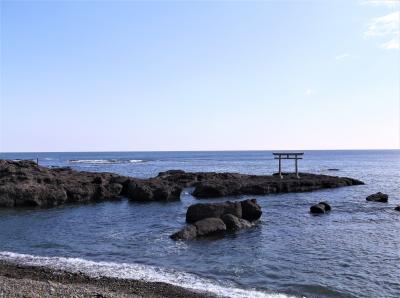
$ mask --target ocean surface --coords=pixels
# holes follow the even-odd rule
[[[167,282],[198,290],[205,290],[228,297],[400,297],[400,213],[392,209],[400,203],[400,150],[377,150],[373,151],[305,151],[304,159],[299,162],[300,171],[352,177],[364,181],[366,185],[310,192],[260,196],[256,197],[263,210],[261,221],[253,228],[218,239],[206,239],[184,242],[174,242],[168,237],[185,225],[185,213],[188,206],[193,203],[244,199],[250,196],[198,200],[191,196],[191,189],[185,189],[180,201],[165,203],[137,203],[126,200],[78,205],[68,205],[50,209],[0,209],[0,259],[11,260],[26,264],[43,265],[91,274]],[[47,166],[69,166],[77,170],[111,172],[138,177],[151,177],[162,171],[173,169],[198,171],[236,172],[254,174],[270,174],[277,171],[277,164],[270,151],[250,151],[246,152],[133,152],[99,153],[1,153],[0,158],[15,159],[39,159],[39,164]],[[314,216],[309,213],[309,206],[322,200],[329,202],[333,208],[329,214]],[[366,202],[365,196],[379,191],[389,194],[389,204]],[[283,161],[284,170],[293,172],[293,161]]]

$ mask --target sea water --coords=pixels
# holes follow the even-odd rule
[[[165,203],[139,203],[126,200],[85,204],[72,204],[49,209],[0,209],[0,259],[33,265],[46,265],[54,268],[85,272],[93,276],[99,275],[167,282],[196,290],[206,290],[221,296],[234,297],[283,297],[290,296],[323,297],[400,297],[400,212],[394,211],[394,207],[400,204],[400,150],[373,150],[368,151],[306,151],[303,160],[299,161],[299,171],[357,178],[364,181],[366,185],[323,190],[312,192],[257,196],[246,196],[199,200],[191,196],[191,189],[184,189],[180,201]],[[244,152],[126,152],[80,153],[1,153],[0,158],[15,159],[38,159],[41,165],[52,167],[69,166],[77,170],[111,172],[134,177],[151,177],[162,171],[173,169],[192,171],[237,172],[252,174],[270,174],[277,171],[277,164],[270,151],[248,151]],[[171,240],[169,236],[185,225],[185,213],[188,206],[197,202],[217,202],[250,198],[256,197],[263,210],[262,218],[255,227],[218,239],[205,239],[184,242]],[[309,213],[309,206],[323,200],[329,202],[333,208],[329,214],[314,216]],[[379,191],[389,194],[389,203],[366,202],[365,196]],[[293,161],[283,161],[283,171],[293,171]]]

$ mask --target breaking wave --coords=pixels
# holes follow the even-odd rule
[[[162,282],[200,292],[208,292],[221,297],[245,298],[257,298],[261,297],[276,298],[285,298],[290,297],[285,294],[279,293],[269,293],[253,289],[246,289],[240,288],[233,284],[224,282],[224,286],[208,279],[199,277],[193,274],[170,269],[165,269],[149,265],[107,262],[97,262],[86,260],[79,258],[51,257],[44,257],[8,252],[0,252],[0,260],[31,266],[45,266],[52,269],[73,272],[77,273],[80,272],[84,273],[91,277],[97,277],[101,276],[106,277],[127,279],[140,280],[150,282]]]
[[[114,164],[133,163],[140,163],[145,162],[144,160],[136,159],[128,159],[124,160],[118,159],[84,159],[80,160],[69,160],[70,163],[74,163],[93,164]]]

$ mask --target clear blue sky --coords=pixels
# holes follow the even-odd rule
[[[399,28],[399,6],[397,1],[334,1],[293,1],[238,2],[98,1],[44,1],[1,1],[1,88],[0,151],[87,151],[289,149],[345,149],[399,148],[399,91],[400,71]]]

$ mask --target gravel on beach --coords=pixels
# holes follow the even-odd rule
[[[90,277],[82,273],[74,273],[42,267],[20,265],[4,261],[0,261],[0,298],[23,297],[41,298],[54,297],[74,297],[78,298],[85,297],[122,297],[147,297],[151,298],[172,297],[205,298],[216,297],[210,294],[194,292],[187,289],[165,283],[102,277],[96,278]]]

